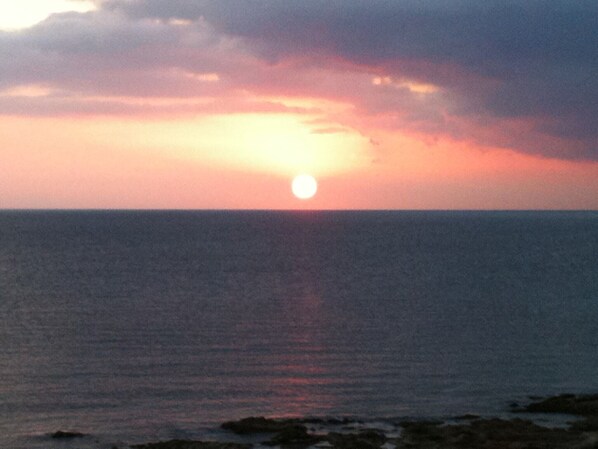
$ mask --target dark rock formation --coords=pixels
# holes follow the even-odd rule
[[[172,440],[168,441],[135,445],[130,446],[131,448],[138,449],[250,449],[251,445],[247,444],[243,444],[220,442],[209,442],[185,440]]]
[[[538,413],[560,413],[577,415],[582,416],[587,416],[598,415],[598,395],[580,395],[565,394],[548,398],[538,402],[534,402],[525,407],[521,411]]]
[[[296,419],[278,420],[261,417],[250,417],[237,421],[233,421],[225,422],[221,427],[240,435],[244,435],[266,433],[274,433],[275,435],[268,441],[263,444],[274,446],[280,446],[284,448],[295,448],[299,449],[307,447],[316,443],[322,440],[322,438],[309,434],[306,426],[301,423],[306,422],[313,424],[322,424],[325,420],[315,419],[298,420]]]
[[[480,419],[480,417],[479,415],[471,414],[463,414],[465,415],[461,415],[454,418],[452,419],[459,420],[471,420]]]
[[[570,428],[572,431],[587,432],[598,432],[598,417],[588,417],[588,418],[578,421],[571,423]]]
[[[480,448],[491,449],[502,449],[507,448],[528,449],[549,448],[553,449],[562,448],[582,447],[585,439],[578,434],[565,429],[552,429],[536,425],[530,421],[518,419],[511,420],[490,419],[486,420],[475,420],[469,424],[441,426],[433,424],[418,423],[418,425],[404,427],[403,435],[400,447],[407,447],[433,449],[476,449]]]
[[[375,430],[366,430],[368,431],[363,431],[356,434],[344,434],[332,432],[327,435],[326,440],[332,444],[335,449],[377,449],[386,442],[386,438],[383,433]]]
[[[322,440],[322,438],[308,433],[306,427],[302,425],[289,425],[283,429],[267,442],[264,444],[273,446],[278,445],[284,448],[298,448],[296,449],[304,448],[317,443]]]
[[[584,419],[572,423],[569,428],[547,428],[525,419],[485,419],[471,413],[453,419],[464,421],[453,424],[447,424],[441,421],[405,421],[397,423],[403,428],[399,437],[389,437],[381,430],[366,430],[358,431],[351,426],[360,421],[316,418],[296,419],[269,419],[262,417],[252,417],[224,423],[223,428],[240,435],[264,434],[265,445],[276,446],[285,449],[305,449],[319,443],[332,449],[379,449],[393,446],[397,449],[598,449],[598,395],[562,395],[535,401],[527,406],[513,405],[513,412],[558,413],[577,415]],[[253,445],[247,444],[177,440],[131,446],[135,449],[249,449]],[[324,428],[328,426],[328,434],[314,434],[309,432],[306,425]],[[56,432],[56,439],[83,435],[69,432]],[[349,430],[345,433],[334,432],[330,429]]]
[[[85,434],[77,432],[63,431],[58,430],[50,436],[55,439],[66,439],[83,437],[86,435]]]
[[[225,422],[220,426],[224,429],[229,430],[237,434],[242,435],[261,433],[275,433],[280,432],[290,427],[295,426],[297,422],[293,420],[279,420],[269,419],[262,417],[248,417],[250,418],[245,418],[238,421],[233,421]]]

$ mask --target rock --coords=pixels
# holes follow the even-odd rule
[[[326,441],[320,441],[313,446],[316,448],[333,448],[332,444],[330,442]]]
[[[176,439],[167,441],[135,445],[129,446],[134,449],[251,449],[251,444],[244,444],[220,442],[209,442],[186,440],[180,440]]]
[[[313,419],[300,420],[294,419],[281,420],[269,419],[262,417],[251,417],[236,421],[231,421],[224,423],[221,427],[240,435],[244,435],[264,433],[273,433],[277,434],[264,444],[273,446],[278,445],[285,448],[302,448],[307,447],[323,440],[322,438],[309,434],[305,425],[301,424],[303,422],[308,422],[312,424],[323,423],[323,420]]]
[[[420,424],[416,427],[404,427],[403,442],[407,445],[417,448],[438,448],[475,449],[479,448],[498,449],[508,448],[517,449],[545,448],[560,449],[576,447],[581,444],[583,440],[580,435],[565,429],[555,429],[539,426],[530,421],[518,419],[511,420],[493,419],[480,419],[467,424],[441,426]]]
[[[442,425],[444,421],[430,420],[422,420],[420,421],[402,421],[398,424],[404,429],[409,429],[410,432],[416,433],[420,431],[427,431],[431,427]]]
[[[232,421],[226,422],[221,425],[222,428],[233,432],[240,435],[244,435],[258,433],[275,433],[280,432],[288,428],[296,425],[296,421],[290,420],[279,420],[269,419],[262,417],[248,417],[250,418],[245,418],[238,421]]]
[[[59,430],[52,434],[51,437],[55,439],[63,439],[78,438],[86,436],[85,434],[77,432],[63,431]]]
[[[598,432],[598,417],[591,416],[587,418],[580,421],[576,421],[570,424],[570,429],[574,431],[587,432]]]
[[[471,414],[463,414],[465,415],[461,415],[454,418],[456,420],[471,420],[480,419],[480,417],[479,415]]]
[[[407,421],[399,423],[403,429],[403,439],[410,443],[416,443],[422,441],[433,442],[441,439],[440,431],[437,430],[438,426],[442,424],[442,422],[434,421]]]
[[[241,435],[265,434],[269,440],[259,445],[233,443],[175,440],[131,446],[135,449],[248,449],[256,447],[275,446],[282,449],[328,448],[333,449],[588,449],[598,449],[598,396],[561,395],[553,398],[545,399],[525,407],[526,411],[546,411],[558,413],[573,413],[583,416],[583,420],[574,422],[569,429],[543,427],[529,420],[521,419],[506,420],[497,418],[489,419],[470,414],[454,418],[463,422],[447,424],[441,421],[408,421],[400,422],[402,429],[400,436],[387,437],[383,431],[374,429],[351,433],[342,433],[329,431],[350,423],[343,420],[311,418],[301,419],[269,419],[262,417],[253,417],[225,423],[221,427]],[[306,425],[329,426],[327,435],[311,434]]]
[[[589,416],[598,415],[598,395],[580,395],[564,394],[557,396],[548,398],[528,405],[521,410],[525,412],[542,413],[560,413],[577,415],[582,416]]]
[[[345,425],[352,424],[361,423],[363,422],[359,420],[355,420],[347,418],[330,418],[325,420],[324,421],[325,424],[334,425]]]
[[[272,446],[278,445],[284,448],[305,448],[320,442],[322,438],[308,433],[306,427],[302,425],[289,425],[276,434],[273,438],[264,444]]]
[[[332,432],[327,435],[326,439],[332,444],[335,449],[378,449],[386,442],[386,438],[383,433],[375,430],[368,430],[354,434],[343,434]]]

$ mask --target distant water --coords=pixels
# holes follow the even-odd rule
[[[598,391],[598,214],[590,212],[15,212],[0,212],[0,448],[101,447],[160,439],[203,435],[222,421],[251,415],[396,417],[405,416],[450,416],[467,412],[498,414],[511,402],[533,394]],[[59,429],[91,433],[94,438],[70,444],[50,442],[46,434]]]

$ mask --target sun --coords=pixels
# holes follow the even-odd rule
[[[316,194],[317,190],[317,183],[316,179],[312,176],[307,174],[302,174],[295,177],[292,182],[292,191],[295,196],[300,199],[307,199],[312,198]]]

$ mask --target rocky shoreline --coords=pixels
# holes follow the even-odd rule
[[[388,422],[389,426],[394,427],[399,431],[391,431],[387,428],[365,428],[360,421],[346,419],[270,419],[262,417],[251,417],[222,424],[222,429],[230,434],[230,441],[208,441],[174,440],[132,445],[131,449],[249,449],[264,448],[299,449],[493,449],[575,449],[598,448],[598,395],[577,395],[566,394],[547,398],[535,398],[531,403],[524,406],[512,403],[511,412],[521,416],[513,419],[481,418],[475,415],[467,415],[456,417],[449,421],[410,421]],[[529,413],[540,414],[561,414],[574,415],[574,420],[565,428],[555,428],[540,426],[524,416]],[[250,436],[253,442],[238,442]]]

